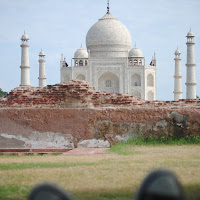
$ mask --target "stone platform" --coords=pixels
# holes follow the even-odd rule
[[[21,149],[17,148],[2,148],[4,149],[0,149],[0,155],[25,155],[29,154],[38,155],[44,154],[59,153],[65,153],[72,150],[73,149],[27,149],[19,148]]]
[[[92,155],[107,154],[108,152],[107,153],[108,148],[76,148],[74,149],[0,149],[0,155],[20,155],[18,156],[27,155],[37,155],[50,154],[55,153],[67,155]]]

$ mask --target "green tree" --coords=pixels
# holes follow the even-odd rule
[[[0,88],[0,97],[5,97],[8,93],[4,91]]]

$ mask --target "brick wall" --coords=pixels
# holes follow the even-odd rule
[[[145,101],[141,99],[125,94],[118,94],[108,93],[100,91],[95,90],[95,88],[89,85],[87,81],[83,81],[74,80],[69,82],[60,84],[50,85],[42,88],[40,87],[20,87],[16,88],[10,92],[6,98],[0,98],[0,107],[51,107],[49,108],[59,107],[63,108],[68,107],[76,108],[87,107],[102,107],[131,106],[147,107],[176,106],[189,106],[200,105],[200,99],[190,100],[192,99],[183,99],[179,101]]]

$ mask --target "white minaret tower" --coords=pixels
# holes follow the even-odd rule
[[[177,47],[177,50],[175,52],[175,59],[174,57],[175,63],[175,68],[174,83],[174,100],[177,101],[180,99],[182,99],[182,83],[181,68],[181,60],[180,56],[181,54],[180,49],[179,51]]]
[[[45,87],[46,85],[46,81],[45,66],[45,61],[46,63],[45,58],[45,54],[41,49],[41,52],[39,54],[39,78],[38,76],[39,82],[39,87]]]
[[[195,99],[196,97],[196,82],[195,65],[196,67],[195,61],[195,57],[194,48],[195,44],[194,39],[195,36],[194,35],[191,31],[187,34],[186,38],[187,36],[187,64],[186,62],[187,70],[186,85],[186,99]]]
[[[29,61],[29,47],[28,40],[29,40],[28,36],[24,31],[24,33],[21,38],[22,43],[21,43],[20,47],[21,45],[21,67],[20,65],[21,71],[21,82],[20,86],[30,86],[30,72],[29,68],[30,70]]]

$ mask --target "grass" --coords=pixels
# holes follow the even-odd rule
[[[54,182],[71,193],[76,199],[83,200],[101,199],[106,200],[125,200],[132,199],[142,180],[148,172],[155,168],[161,167],[170,169],[176,174],[182,183],[185,189],[189,199],[200,199],[200,145],[146,145],[148,146],[141,145],[139,146],[126,144],[121,146],[121,150],[118,149],[117,153],[110,153],[103,155],[81,155],[83,156],[63,155],[23,156],[0,156],[0,199],[9,200],[26,200],[31,189],[36,185],[43,182]],[[120,151],[126,152],[122,156]],[[113,152],[115,146],[110,149]]]
[[[200,144],[200,137],[190,136],[191,137],[181,138],[170,138],[166,139],[164,138],[156,139],[153,137],[143,138],[141,137],[132,139],[125,142],[122,142],[117,144],[110,148],[110,152],[116,153],[120,155],[130,155],[137,154],[140,152],[134,151],[133,150],[133,146],[138,145],[136,146],[141,146],[164,145],[183,145],[196,144]]]
[[[89,166],[97,164],[95,163],[89,162],[73,163],[19,163],[13,162],[15,163],[11,163],[7,164],[5,163],[1,164],[0,162],[0,170],[19,170],[28,169],[32,169],[47,168],[45,169],[52,168],[65,168],[69,167],[84,166]]]
[[[135,138],[127,141],[125,144],[134,145],[177,145],[194,144],[200,144],[200,137],[194,136],[190,136],[183,138],[173,138],[175,137],[167,138],[161,138],[157,139],[151,136],[146,138],[141,137]]]

